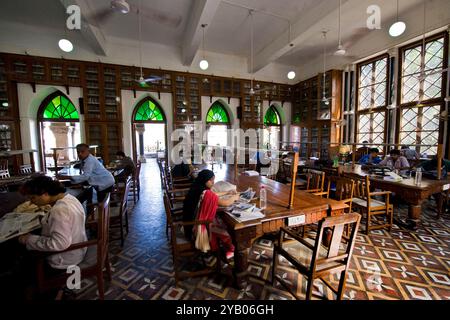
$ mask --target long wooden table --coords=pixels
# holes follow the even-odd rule
[[[292,209],[288,209],[289,201],[290,186],[259,176],[250,177],[240,174],[235,175],[234,166],[223,166],[223,169],[215,169],[216,182],[223,180],[231,183],[237,186],[238,191],[244,191],[250,187],[254,189],[259,197],[259,192],[260,186],[264,185],[267,191],[267,208],[263,211],[265,218],[240,223],[226,213],[223,214],[223,219],[227,226],[235,247],[234,266],[233,272],[237,287],[243,288],[247,278],[248,258],[249,251],[254,241],[267,233],[277,232],[281,227],[287,225],[287,219],[291,217],[304,216],[303,222],[297,225],[305,225],[315,223],[319,221],[324,217],[343,214],[345,209],[349,206],[338,201],[323,198],[311,194],[304,191],[296,190],[294,196],[294,205]]]
[[[422,204],[425,199],[434,194],[438,194],[450,186],[450,179],[434,180],[423,178],[420,185],[416,185],[413,178],[404,179],[397,182],[385,180],[376,176],[370,176],[371,183],[375,188],[393,192],[409,204],[408,217],[413,220],[419,220],[422,210]],[[338,170],[339,174],[355,175],[353,176],[364,177],[370,174],[368,172],[363,170],[361,165],[340,166]]]

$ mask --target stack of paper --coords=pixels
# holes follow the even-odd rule
[[[0,219],[0,243],[23,234],[29,233],[30,232],[41,227],[41,218],[47,214],[43,212],[34,212],[32,213],[9,213],[4,216]]]
[[[248,189],[240,194],[240,200],[244,202],[250,202],[254,197],[256,193],[252,188],[248,188]]]
[[[247,221],[252,220],[264,218],[265,216],[261,211],[261,210],[254,205],[246,203],[239,203],[235,205],[234,205],[231,210],[227,211],[228,214],[232,217],[239,222]]]
[[[247,170],[249,171],[244,171],[244,175],[249,176],[259,176],[259,173],[257,171],[251,170]]]

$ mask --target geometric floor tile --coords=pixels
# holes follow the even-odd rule
[[[264,237],[256,241],[250,250],[248,271],[252,275],[243,290],[236,290],[227,275],[213,275],[183,280],[176,288],[173,276],[173,266],[171,250],[165,232],[165,214],[160,185],[158,168],[153,159],[142,165],[141,174],[141,198],[130,211],[129,232],[122,248],[119,241],[110,244],[110,257],[113,273],[113,280],[106,284],[106,299],[134,300],[175,299],[214,300],[220,299],[275,300],[290,300],[294,298],[279,282],[271,286],[273,243],[273,237]],[[435,219],[435,212],[427,208],[435,206],[434,200],[424,203],[418,230],[414,231],[401,228],[395,225],[390,233],[385,229],[373,230],[366,236],[363,225],[357,236],[348,275],[343,300],[402,300],[406,299],[423,300],[435,299],[450,300],[450,215],[442,215],[440,220]],[[303,298],[306,288],[306,279],[297,273],[287,261],[281,259],[276,273],[285,280],[299,296]],[[76,295],[76,299],[98,299],[95,277],[82,280],[81,288]],[[314,284],[313,291],[315,295],[334,300],[334,294],[318,279]],[[401,219],[407,216],[408,206],[401,204],[393,210]],[[327,280],[333,285],[337,285],[340,275],[334,275]],[[226,268],[227,274],[231,274],[231,270]]]

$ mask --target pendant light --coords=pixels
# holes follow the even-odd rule
[[[254,95],[255,93],[255,91],[253,85],[253,57],[254,45],[254,41],[253,18],[253,10],[251,9],[249,10],[250,20],[250,42],[251,46],[250,51],[250,58],[251,78],[250,95]]]
[[[391,25],[390,30],[389,28],[389,33],[391,37],[396,37],[400,36],[405,32],[406,28],[406,24],[402,21],[399,20],[399,0],[397,0],[397,18],[395,23]]]
[[[205,70],[207,70],[209,66],[209,64],[205,57],[205,27],[208,25],[206,24],[202,24],[201,26],[203,30],[203,37],[202,44],[203,58],[200,62],[199,65],[200,69]]]
[[[329,104],[329,98],[326,97],[326,93],[325,89],[326,83],[326,56],[327,36],[327,30],[323,30],[325,31],[322,31],[324,39],[323,58],[323,82],[322,89],[323,87],[322,93],[322,97],[321,102],[328,106]]]
[[[289,32],[288,36],[289,40],[288,40],[290,48],[288,52],[289,53],[292,49],[294,46],[294,45],[291,41],[291,24],[289,21]],[[287,74],[287,78],[290,80],[291,80],[295,79],[296,75],[295,71],[294,70],[290,70]]]
[[[338,27],[338,46],[337,50],[334,54],[334,55],[339,56],[343,56],[346,54],[346,50],[345,49],[342,45],[341,40],[341,0],[339,0],[339,8]]]

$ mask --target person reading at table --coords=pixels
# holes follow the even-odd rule
[[[81,169],[81,174],[77,176],[70,176],[72,183],[79,184],[87,182],[87,183],[95,188],[97,193],[97,198],[98,202],[103,201],[107,193],[112,191],[112,188],[115,182],[114,176],[90,153],[88,144],[80,144],[76,146],[79,159],[81,160],[80,171]],[[82,202],[86,199],[81,199]]]
[[[190,221],[196,220],[207,221],[211,221],[211,235],[210,244],[213,251],[219,250],[219,242],[222,242],[225,251],[225,255],[227,259],[231,258],[234,253],[234,246],[223,222],[216,214],[218,207],[227,207],[231,205],[239,199],[239,194],[234,192],[228,193],[214,193],[211,189],[214,184],[215,178],[214,172],[210,170],[202,170],[194,181],[183,203],[183,221]],[[187,238],[191,240],[193,233],[192,228],[185,228],[184,231]],[[206,226],[200,226],[200,230],[194,230],[196,237],[198,232],[206,232]]]
[[[377,155],[379,154],[379,150],[376,148],[370,148],[369,151],[369,153],[365,155],[359,160],[359,164],[369,165],[370,164],[377,164],[381,162],[383,160]]]
[[[405,156],[407,159],[408,160],[419,160],[420,158],[420,154],[414,150],[412,149],[408,146],[402,146],[401,149],[401,155]]]
[[[25,245],[28,250],[33,250],[49,252],[56,251],[63,251],[73,244],[79,243],[87,241],[85,226],[85,215],[84,210],[80,202],[70,194],[66,194],[64,186],[58,181],[46,176],[40,176],[26,182],[22,188],[22,192],[27,195],[32,203],[38,206],[52,205],[47,217],[42,220],[42,230],[40,235],[26,234],[19,237],[19,242]],[[69,266],[77,265],[83,260],[86,253],[86,247],[68,252],[59,253],[52,255],[47,258],[48,268],[48,272],[56,273],[66,271]]]
[[[129,175],[134,176],[134,175],[136,171],[136,166],[132,158],[125,155],[126,154],[122,151],[117,151],[116,156],[119,163],[116,165],[115,169],[123,169],[123,170],[117,177],[118,181],[123,181],[127,179]]]
[[[410,166],[408,161],[405,157],[401,155],[400,150],[394,149],[393,148],[390,152],[390,156],[386,158],[379,163],[380,166],[385,166],[390,168],[391,169],[402,170],[406,170],[410,169]]]

